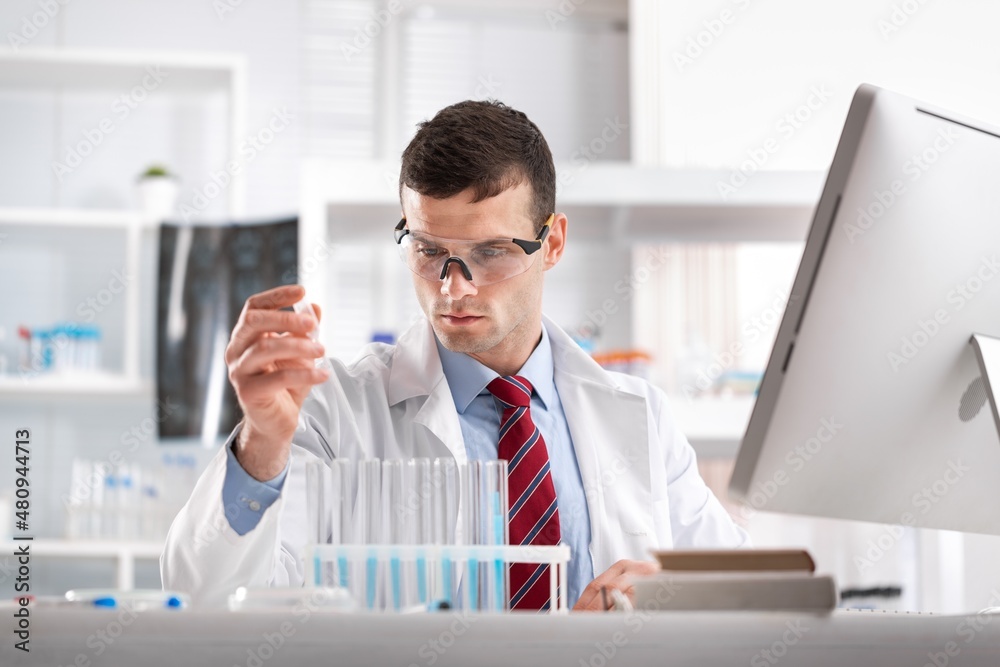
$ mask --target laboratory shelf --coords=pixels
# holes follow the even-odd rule
[[[239,53],[108,49],[83,49],[38,47],[0,54],[0,90],[47,94],[87,94],[108,92],[121,94],[141,85],[152,77],[163,82],[157,89],[157,94],[171,95],[184,100],[195,98],[210,100],[221,95],[227,101],[228,131],[222,134],[229,160],[235,160],[246,135],[247,57]],[[245,216],[246,175],[244,169],[232,175],[226,193],[230,215],[236,218]]]
[[[135,582],[135,564],[137,560],[158,560],[163,550],[163,543],[158,541],[89,540],[32,539],[34,540],[4,540],[0,545],[5,553],[14,553],[17,548],[26,544],[30,545],[30,553],[33,558],[98,558],[111,559],[116,562],[116,589],[121,590],[133,590]]]
[[[141,213],[134,211],[66,208],[0,207],[0,226],[9,225],[22,225],[32,227],[61,227],[91,229],[98,228],[127,229],[144,225],[145,221]]]
[[[700,458],[734,458],[737,453],[754,405],[755,397],[746,395],[733,396],[708,396],[689,399],[683,396],[669,396],[670,409],[680,428],[694,448]]]
[[[151,381],[118,374],[84,374],[66,375],[48,374],[22,378],[18,374],[0,375],[0,396],[6,401],[20,398],[33,401],[43,398],[73,397],[88,398],[125,397],[131,396],[146,399],[153,397],[153,386]]]
[[[149,219],[137,211],[68,208],[26,207],[0,207],[0,243],[19,230],[43,230],[45,238],[72,230],[86,231],[96,229],[110,230],[124,234],[125,241],[124,274],[138,275],[142,238],[156,230],[156,221]],[[24,379],[13,370],[9,376],[0,375],[0,396],[31,398],[41,396],[69,395],[118,396],[133,394],[149,395],[148,387],[135,378],[139,365],[139,293],[136,287],[126,285],[127,307],[124,344],[122,350],[127,377],[105,373],[68,376],[43,375]]]
[[[34,48],[0,55],[0,87],[34,90],[121,91],[139,85],[150,72],[160,70],[174,92],[204,93],[212,91],[227,92],[232,88],[234,77],[243,77],[247,59],[241,54],[117,50],[113,49],[68,49]]]

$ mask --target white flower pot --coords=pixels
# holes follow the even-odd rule
[[[158,224],[164,220],[174,216],[179,193],[179,185],[174,178],[167,176],[142,177],[138,185],[141,209],[147,222]]]

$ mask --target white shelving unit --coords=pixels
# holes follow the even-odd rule
[[[6,401],[19,400],[35,401],[47,398],[65,398],[72,397],[92,399],[123,397],[131,397],[141,399],[150,399],[154,396],[152,382],[136,377],[131,378],[123,375],[105,374],[80,374],[78,375],[41,375],[31,378],[23,379],[15,375],[10,377],[0,377],[0,398]]]
[[[733,458],[736,454],[755,402],[755,396],[705,397],[689,400],[681,396],[671,396],[670,408],[679,426],[702,458]]]
[[[192,96],[226,94],[229,131],[226,140],[228,160],[237,160],[239,145],[245,134],[246,102],[246,58],[241,54],[34,48],[0,55],[0,90],[11,91],[82,93],[128,90],[156,67],[168,73],[170,95]],[[138,281],[134,281],[126,287],[125,328],[123,339],[123,372],[115,375],[74,376],[0,377],[0,397],[34,399],[80,396],[109,397],[152,396],[151,381],[140,377],[139,362],[140,299]],[[116,229],[125,234],[125,270],[128,275],[140,275],[140,256],[143,234],[153,232],[159,221],[146,219],[139,211],[56,208],[0,207],[0,230],[18,226],[59,229]],[[234,173],[227,191],[228,211],[234,217],[245,215],[245,170]]]
[[[123,355],[123,371],[121,375],[69,376],[40,375],[32,378],[0,377],[0,395],[15,395],[23,393],[34,396],[49,393],[91,393],[92,389],[103,395],[124,394],[142,387],[139,369],[139,287],[134,281],[125,286],[126,316]],[[148,225],[141,215],[135,212],[61,209],[19,208],[0,208],[0,230],[20,225],[34,228],[49,227],[56,231],[60,228],[104,228],[121,230],[125,235],[125,274],[138,276],[142,230]]]
[[[226,140],[229,159],[236,159],[239,145],[246,135],[246,58],[241,54],[85,49],[65,49],[34,48],[0,54],[0,90],[71,92],[95,92],[128,90],[145,76],[148,68],[160,68],[169,73],[167,81],[171,94],[202,95],[223,92],[228,98],[229,132]],[[246,188],[245,171],[234,174],[227,190],[229,213],[233,216],[244,216]]]
[[[14,553],[18,545],[29,544],[32,558],[72,559],[87,558],[109,559],[114,561],[116,566],[116,588],[123,592],[135,589],[135,565],[138,560],[158,560],[164,545],[159,542],[139,542],[108,540],[56,540],[36,539],[29,542],[22,542],[7,541],[0,543],[5,553]]]

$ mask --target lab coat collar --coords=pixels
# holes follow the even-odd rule
[[[448,391],[447,384],[430,323],[425,318],[421,318],[407,329],[400,337],[393,352],[387,395],[390,407],[411,398],[429,395],[443,384]]]
[[[400,338],[394,350],[387,391],[387,397],[391,407],[409,399],[427,397],[413,417],[413,423],[427,428],[449,451],[459,464],[465,463],[468,459],[460,424],[450,389],[442,367],[431,325],[425,318],[410,327]]]
[[[402,334],[394,350],[388,386],[388,398],[390,407],[410,398],[429,395],[443,388],[451,393],[445,376],[432,327],[426,318],[422,318]],[[572,338],[548,317],[543,315],[543,325],[549,338],[554,368],[558,375],[569,375],[579,380],[614,389],[622,389],[603,368],[581,349]],[[551,397],[541,396],[548,404]]]

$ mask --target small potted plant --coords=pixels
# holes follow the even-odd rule
[[[179,193],[179,186],[177,178],[164,166],[156,164],[149,167],[140,175],[138,185],[141,208],[146,221],[153,223],[158,223],[174,215]]]

